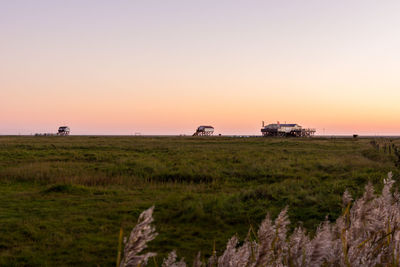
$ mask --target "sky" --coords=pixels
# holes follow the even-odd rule
[[[128,135],[138,133],[145,135],[192,134],[198,125],[213,125],[217,134],[255,135],[260,134],[261,123],[287,122],[317,129],[318,134],[400,135],[400,1],[342,0],[243,1],[229,0],[142,0],[111,1],[95,0],[0,0],[0,134],[28,134],[54,132],[62,125],[70,126],[72,134]]]

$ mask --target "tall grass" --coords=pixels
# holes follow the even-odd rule
[[[400,266],[400,195],[397,190],[392,193],[392,187],[394,183],[391,172],[385,180],[381,194],[375,194],[372,184],[366,185],[364,193],[361,198],[353,202],[350,194],[345,190],[342,200],[343,213],[333,224],[326,220],[320,224],[312,238],[303,227],[297,227],[292,234],[288,235],[288,226],[290,222],[287,214],[288,208],[283,209],[273,222],[268,214],[259,227],[257,234],[251,235],[251,231],[246,239],[240,244],[237,236],[233,236],[227,243],[225,251],[218,257],[215,252],[208,260],[202,260],[198,254],[192,266],[216,266],[220,267],[261,266],[375,266]],[[131,241],[125,246],[123,266],[142,266],[146,264],[149,256],[156,254],[149,252],[143,255],[137,254],[145,247],[145,243],[152,240],[157,235],[151,225],[153,208],[149,208],[140,215],[138,224],[132,231],[129,240],[141,240],[133,246]],[[172,251],[164,261],[162,267],[171,266],[176,267],[187,266],[183,259],[178,261],[176,252]],[[127,261],[131,258],[140,259],[135,261]]]

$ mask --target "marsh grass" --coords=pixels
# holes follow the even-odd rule
[[[149,243],[149,250],[159,252],[155,260],[160,264],[170,251],[175,249],[177,254],[192,263],[198,250],[202,251],[201,257],[208,258],[212,255],[213,242],[218,256],[224,251],[227,239],[236,233],[241,241],[247,236],[249,227],[256,229],[267,213],[274,219],[285,206],[289,206],[288,215],[292,222],[288,227],[290,233],[301,223],[308,231],[313,232],[327,214],[332,221],[342,214],[341,197],[346,187],[355,199],[361,196],[363,186],[369,181],[376,185],[378,191],[382,189],[381,177],[392,169],[395,178],[399,177],[394,150],[383,150],[383,144],[391,141],[377,139],[380,149],[370,143],[373,139],[296,139],[234,138],[216,137],[212,138],[144,137],[71,137],[0,137],[0,266],[29,265],[34,266],[53,265],[115,265],[118,236],[121,226],[125,233],[132,229],[133,223],[141,211],[152,205],[157,207],[154,213],[155,224],[160,234],[155,240]],[[396,139],[391,142],[400,147],[400,141]]]

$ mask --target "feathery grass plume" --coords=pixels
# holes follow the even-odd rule
[[[353,200],[351,195],[348,191],[347,189],[346,189],[342,197],[342,202],[344,207],[345,207]]]
[[[279,261],[280,261],[282,254],[287,253],[288,248],[286,240],[287,236],[287,228],[290,223],[287,213],[288,209],[287,205],[280,213],[276,219],[274,223],[276,234],[274,246],[275,251],[275,255],[280,258]]]
[[[253,241],[246,240],[242,246],[237,249],[237,253],[234,256],[233,262],[236,264],[233,266],[245,266],[250,267],[255,266],[256,260],[256,255],[258,255],[258,247],[257,242]]]
[[[271,257],[272,253],[271,245],[274,238],[275,232],[275,230],[272,224],[269,214],[267,214],[266,218],[263,220],[260,226],[257,234],[258,236],[258,252],[257,257],[256,266],[268,266],[268,261]]]
[[[289,240],[289,248],[286,261],[289,266],[304,267],[309,266],[309,260],[311,256],[312,251],[312,247],[310,242],[310,238],[306,234],[305,230],[301,227],[297,227],[294,231]]]
[[[173,250],[173,251],[169,253],[167,258],[165,258],[162,264],[162,267],[186,267],[186,262],[185,264],[183,257],[178,263],[177,260],[177,255],[175,250]]]
[[[201,253],[200,250],[197,254],[197,255],[194,260],[193,265],[193,267],[201,267],[203,266],[203,262],[201,260]]]
[[[153,221],[152,213],[153,215],[154,206],[141,213],[138,219],[137,225],[133,229],[130,234],[129,239],[125,243],[124,254],[121,262],[120,267],[132,267],[143,266],[147,264],[148,258],[152,257],[156,255],[156,253],[149,252],[141,255],[138,254],[146,248],[147,248],[147,242],[153,240],[157,235],[154,228],[151,224]]]
[[[218,263],[218,258],[214,253],[208,260],[207,267],[214,267],[219,265],[217,265]]]
[[[373,189],[371,183],[366,186],[364,195],[356,201],[351,209],[348,223],[341,227],[344,239],[347,241],[343,251],[342,265],[344,264],[354,266],[374,266],[378,265],[391,266],[396,266],[396,245],[393,237],[397,235],[399,230],[400,210],[399,201],[395,201],[395,199],[391,193],[391,188],[394,182],[390,172],[388,178],[384,180],[384,187],[380,196],[373,195]],[[338,221],[343,221],[343,215],[338,220],[336,224],[339,225]]]
[[[232,266],[233,262],[232,261],[236,252],[236,247],[238,244],[238,239],[236,235],[235,234],[228,242],[226,248],[224,252],[218,259],[218,266],[224,267],[228,267]]]
[[[288,208],[286,206],[280,213],[276,219],[273,226],[269,216],[262,222],[258,232],[259,245],[258,250],[257,260],[255,266],[280,266],[283,264],[283,260],[288,251],[288,245],[286,241],[287,233],[287,226],[291,223],[288,219],[287,212]]]
[[[392,178],[393,178],[392,172],[390,172],[389,171],[388,176],[385,180],[384,178],[384,187],[382,191],[382,195],[383,199],[387,202],[388,205],[390,205],[392,200],[392,195],[390,191],[392,187],[395,182]]]
[[[332,253],[332,242],[333,236],[330,223],[326,219],[317,229],[315,236],[311,241],[311,250],[309,262],[309,266],[321,266],[325,262],[331,262],[335,256]]]
[[[255,242],[252,242],[246,239],[243,245],[238,247],[238,239],[236,235],[228,241],[227,246],[224,252],[218,259],[218,267],[237,267],[246,266],[250,267],[255,265],[256,246],[257,246]]]

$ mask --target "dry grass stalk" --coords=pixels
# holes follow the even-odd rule
[[[186,267],[186,262],[185,264],[183,257],[178,263],[177,259],[177,255],[175,250],[171,252],[170,252],[167,258],[163,260],[162,267]]]
[[[147,264],[148,258],[155,256],[157,254],[151,252],[139,255],[139,253],[143,251],[147,247],[147,243],[152,240],[157,236],[155,229],[151,224],[153,221],[152,213],[153,215],[154,205],[140,214],[137,225],[132,229],[129,239],[125,243],[124,253],[123,258],[120,264],[120,267],[132,267],[143,266]]]
[[[193,267],[200,267],[204,266],[202,261],[201,260],[201,253],[200,250],[194,260],[193,265]]]

